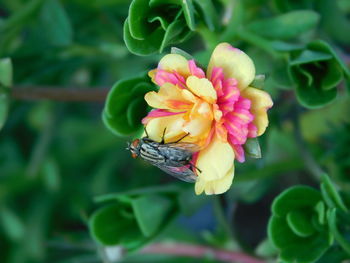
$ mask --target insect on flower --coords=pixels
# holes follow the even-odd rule
[[[140,139],[136,139],[130,144],[129,144],[127,149],[131,151],[133,158],[141,157],[142,159],[159,168],[168,174],[173,176],[181,180],[192,183],[196,182],[197,176],[195,173],[195,168],[198,172],[202,172],[191,162],[194,153],[199,151],[199,147],[197,144],[180,142],[186,135],[175,142],[165,143],[164,139],[165,129],[161,142],[157,142],[149,138],[146,131],[146,136]]]

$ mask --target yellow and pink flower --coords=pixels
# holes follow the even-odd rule
[[[161,59],[157,68],[149,72],[149,76],[160,88],[158,92],[149,92],[145,95],[145,99],[150,106],[154,108],[143,120],[150,138],[156,141],[160,141],[166,128],[165,142],[173,142],[188,134],[182,141],[198,144],[201,150],[193,158],[194,165],[202,172],[197,172],[198,178],[195,185],[195,193],[218,194],[226,192],[231,186],[234,174],[234,160],[241,162],[245,161],[243,146],[248,138],[254,138],[263,134],[268,124],[267,110],[273,105],[270,95],[264,91],[249,86],[255,77],[255,67],[251,59],[242,51],[226,43],[220,43],[213,52],[206,73],[196,65],[195,60],[189,60],[178,54],[168,54]]]

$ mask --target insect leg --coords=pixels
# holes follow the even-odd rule
[[[146,134],[146,138],[149,138],[149,136],[145,125],[144,127],[143,127]]]
[[[163,133],[162,138],[160,144],[164,144],[165,142],[164,138],[165,136],[166,129],[165,127]]]
[[[184,139],[185,137],[189,136],[190,133],[188,133],[173,143],[177,143]]]
[[[190,163],[190,168],[193,170],[194,167],[199,173],[202,173],[202,171],[192,163]]]

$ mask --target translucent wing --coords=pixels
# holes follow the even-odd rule
[[[167,145],[165,146],[173,148],[178,148],[189,151],[189,152],[194,153],[199,151],[200,149],[199,145],[193,143],[179,142],[177,143],[168,143],[163,145]]]
[[[193,171],[192,170],[190,165],[186,165],[178,167],[168,166],[167,166],[163,164],[158,164],[154,163],[154,165],[168,174],[176,178],[186,182],[193,183],[196,181],[197,177]]]

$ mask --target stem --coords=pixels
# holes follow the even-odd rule
[[[178,244],[162,244],[158,243],[146,247],[140,252],[146,254],[163,254],[177,256],[182,256],[196,258],[204,258],[210,255],[216,260],[224,262],[228,262],[233,263],[231,262],[248,263],[265,263],[265,261],[248,255],[240,252],[235,252],[226,250],[216,249],[212,248],[212,247],[196,245],[184,244],[176,243]]]
[[[23,87],[14,86],[11,90],[11,94],[13,99],[20,100],[45,100],[64,101],[87,102],[104,102],[106,98],[109,88],[85,88],[67,87],[67,88],[47,86],[21,86]]]

